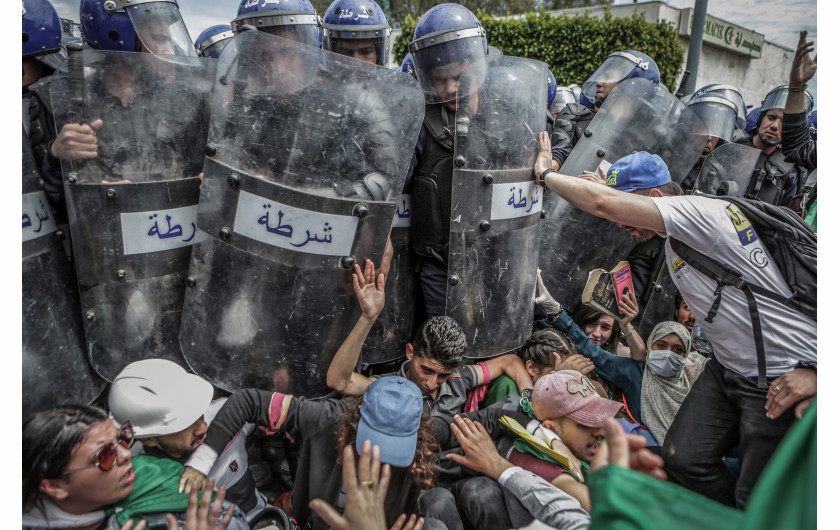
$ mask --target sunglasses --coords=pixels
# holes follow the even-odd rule
[[[117,460],[118,444],[128,449],[133,445],[134,439],[134,435],[133,428],[128,420],[120,428],[117,439],[113,442],[102,445],[90,458],[91,463],[90,465],[64,472],[63,476],[92,467],[97,467],[103,471],[107,471],[113,468]]]

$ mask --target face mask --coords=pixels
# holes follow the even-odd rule
[[[669,378],[674,376],[684,369],[685,362],[685,358],[669,350],[653,350],[649,352],[647,359],[647,365],[653,374],[660,377]]]

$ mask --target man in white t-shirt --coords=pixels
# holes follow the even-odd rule
[[[743,291],[725,286],[714,322],[702,325],[716,353],[690,391],[666,437],[662,451],[668,475],[681,484],[725,504],[743,507],[759,474],[795,418],[800,417],[816,395],[816,322],[796,311],[760,295],[756,296],[764,343],[769,390],[758,388],[758,363],[751,320]],[[745,280],[788,297],[792,293],[744,214],[727,200],[682,195],[679,186],[673,183],[661,157],[638,151],[613,163],[606,176],[587,173],[579,177],[564,175],[550,169],[551,154],[548,136],[540,133],[540,153],[535,166],[537,181],[585,212],[614,221],[630,231],[651,230],[664,237],[678,239],[700,252],[741,270]],[[666,257],[672,279],[694,315],[707,315],[715,299],[717,284],[678,257],[666,238]],[[738,477],[723,464],[722,457],[734,447],[739,447],[741,473]]]

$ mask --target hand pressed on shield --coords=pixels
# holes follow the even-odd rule
[[[559,314],[563,308],[551,295],[545,286],[541,278],[541,271],[538,269],[537,273],[534,303],[542,305],[548,315],[552,315]]]
[[[354,272],[352,276],[353,288],[364,316],[370,319],[376,319],[383,309],[385,304],[385,276],[382,272],[377,276],[374,270],[373,262],[367,258],[363,273],[358,264],[354,264]]]
[[[602,167],[599,166],[596,170],[596,172],[584,171],[579,177],[579,178],[593,182],[597,184],[601,184],[606,185],[606,175]]]
[[[547,132],[541,131],[538,135],[539,150],[534,169],[535,182],[539,185],[539,178],[543,171],[550,168],[553,168],[556,164],[552,157],[550,138]]]
[[[776,419],[792,405],[797,405],[795,412],[796,417],[801,419],[802,415],[817,393],[817,371],[809,368],[797,368],[792,371],[784,374],[772,381],[766,395],[767,399],[765,406],[767,418]]]
[[[349,445],[345,446],[342,456],[342,475],[346,496],[345,509],[343,514],[339,514],[333,506],[321,499],[314,499],[308,505],[330,527],[336,530],[384,530],[386,526],[384,506],[391,474],[389,465],[385,464],[380,467],[380,455],[378,446],[371,447],[371,442],[367,439],[363,444],[358,463],[358,477],[356,470],[356,465],[353,448]],[[393,527],[399,528],[400,520]]]
[[[65,124],[59,132],[55,140],[50,145],[50,154],[56,158],[68,160],[85,159],[92,159],[97,157],[98,153],[96,131],[104,124],[100,118],[88,124]]]

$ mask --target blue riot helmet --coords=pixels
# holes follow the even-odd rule
[[[746,119],[746,125],[744,130],[751,131],[757,127],[761,111],[760,107],[755,107],[747,114]]]
[[[707,127],[709,135],[731,143],[736,125],[738,110],[735,104],[719,93],[708,92],[701,94],[695,94],[687,104],[691,109],[703,122]]]
[[[744,129],[746,125],[746,118],[747,110],[741,92],[734,86],[725,84],[715,83],[699,88],[692,97],[707,93],[715,93],[719,94],[735,104],[738,111],[738,116],[736,122],[736,126],[741,129]]]
[[[62,33],[61,24],[57,12],[48,0],[23,0],[22,5],[22,58],[34,58],[49,67],[55,70],[68,55],[62,46]]]
[[[815,143],[817,140],[817,109],[813,109],[809,114],[808,112],[807,121],[809,128],[809,133],[811,138]]]
[[[204,30],[195,41],[194,46],[197,52],[200,57],[218,58],[226,45],[234,36],[230,24],[221,24],[212,26]]]
[[[484,29],[471,11],[462,5],[446,3],[432,7],[421,17],[414,31],[414,39],[408,47],[415,65],[417,76],[427,103],[441,103],[454,102],[458,95],[459,80],[465,75],[469,75],[470,83],[461,82],[461,90],[476,91],[483,82],[487,69],[486,56],[488,48]]]
[[[553,101],[549,108],[552,115],[556,117],[561,112],[564,107],[570,103],[576,103],[578,100],[572,88],[559,86],[556,89]]]
[[[554,100],[556,95],[557,87],[556,79],[552,72],[548,69],[548,76],[547,80],[548,86],[548,92],[547,107],[550,109]]]
[[[583,98],[581,102],[590,108],[600,107],[615,84],[630,78],[641,78],[649,80],[657,86],[660,81],[660,74],[657,64],[647,55],[633,49],[611,53],[606,60],[583,84],[582,91],[588,103],[584,103]]]
[[[119,51],[140,51],[147,50],[152,53],[162,55],[196,56],[196,52],[179,10],[176,0],[82,0],[80,6],[80,15],[83,39],[91,46],[101,49]]]
[[[245,25],[253,26],[258,30],[320,48],[322,39],[321,21],[309,0],[269,0],[241,0],[237,16],[231,23],[234,34],[240,33]]]
[[[391,28],[380,6],[372,0],[335,0],[326,10],[322,23],[324,37],[323,48],[336,53],[383,66],[387,65],[389,58]]]
[[[413,59],[410,52],[405,55],[402,61],[400,69],[402,72],[407,73],[413,77],[413,78],[417,79],[417,77],[414,64]]]
[[[785,107],[789,91],[789,85],[781,85],[771,90],[767,95],[761,105],[761,112],[762,114],[767,111],[775,108],[784,109]],[[813,97],[806,89],[805,93],[806,113],[810,112],[813,107]]]

